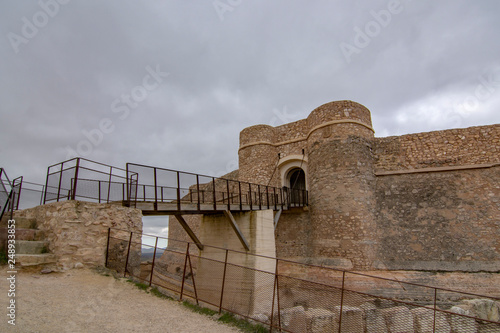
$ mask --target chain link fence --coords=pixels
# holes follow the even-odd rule
[[[487,333],[500,332],[500,298],[478,295],[366,275],[361,273],[333,269],[204,245],[202,251],[193,243],[152,236],[153,242],[143,243],[143,235],[110,228],[108,240],[107,266],[127,276],[157,288],[164,293],[181,301],[185,300],[221,312],[229,312],[258,325],[270,332],[331,332],[376,333],[408,332]],[[155,255],[146,261],[140,261],[140,250],[153,250]],[[163,247],[157,247],[160,238],[163,242]]]

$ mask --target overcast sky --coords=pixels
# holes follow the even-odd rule
[[[378,137],[453,128],[500,123],[500,2],[496,0],[366,0],[322,1],[270,0],[146,1],[120,0],[0,1],[0,167],[4,167],[11,178],[23,175],[27,181],[44,183],[47,166],[77,155],[120,167],[131,162],[218,176],[236,169],[239,133],[243,128],[257,124],[277,125],[305,118],[314,108],[331,101],[348,99],[361,103],[371,111],[374,128]]]

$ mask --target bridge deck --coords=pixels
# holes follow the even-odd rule
[[[267,209],[278,210],[282,208],[281,204],[277,206],[271,205],[254,205],[250,206],[249,204],[229,204],[218,203],[215,205],[212,203],[206,203],[200,204],[189,202],[170,202],[156,203],[153,201],[137,201],[129,204],[124,201],[124,205],[136,208],[142,210],[143,215],[147,216],[156,215],[171,215],[202,214],[211,214],[222,213],[228,210],[232,212],[245,212],[255,210],[263,210]],[[284,207],[284,209],[288,209],[290,207]]]

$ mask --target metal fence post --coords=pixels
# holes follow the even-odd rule
[[[253,210],[253,203],[252,196],[251,185],[249,182],[249,198],[250,210]]]
[[[231,210],[230,203],[230,194],[229,181],[230,180],[226,179],[226,184],[228,199],[228,208],[229,212]]]
[[[345,277],[345,271],[343,271],[342,283],[341,298],[340,310],[339,319],[339,333],[343,331],[341,329],[342,319],[343,303],[344,295]]]
[[[242,198],[241,187],[241,183],[242,182],[238,181],[239,196],[240,210],[240,211],[244,210],[242,208]]]
[[[199,180],[199,176],[197,173],[196,177],[197,187],[197,209],[200,210],[200,187]]]
[[[433,315],[434,313],[433,322],[433,332],[435,332],[436,326],[436,312],[437,296],[437,288],[434,288],[434,311]]]
[[[109,182],[108,187],[107,199],[107,203],[109,203],[110,199],[111,186],[112,182],[112,166],[110,166]]]
[[[129,181],[129,163],[127,163],[126,166],[126,192],[127,200],[130,207],[131,195],[131,186],[130,188],[128,187],[133,185],[131,185],[131,181]]]
[[[108,228],[107,242],[106,253],[105,267],[108,267],[109,248],[110,238],[110,232],[111,228]]]
[[[186,271],[188,257],[189,255],[189,248],[190,244],[188,241],[187,245],[185,259],[183,272],[181,288],[180,295],[180,301],[182,301],[184,287]]]
[[[57,196],[57,200],[55,201],[59,202],[59,198],[61,189],[62,176],[63,174],[64,162],[61,163],[60,177],[58,187]]]
[[[274,283],[273,291],[272,306],[271,313],[270,328],[270,332],[271,332],[273,327],[274,311],[274,307],[276,294],[277,284],[277,274],[278,264],[278,260],[276,257],[276,264],[275,262],[276,268],[275,266]]]
[[[227,265],[228,251],[226,248],[224,267],[222,284],[220,301],[219,310],[219,314],[221,314],[222,308],[223,298],[225,281]]]
[[[194,294],[195,292],[195,299],[198,306],[199,304],[197,292],[194,276],[193,269],[192,270],[192,265],[189,253],[188,251],[188,258],[189,264],[191,275],[192,280],[193,284]]]
[[[216,198],[216,182],[214,177],[212,177],[213,191],[213,205],[215,211],[217,209]]]
[[[130,235],[128,246],[127,254],[126,259],[124,273],[124,277],[126,277],[127,268],[128,266],[128,262],[129,258],[130,250],[132,239],[133,232],[131,232]]]
[[[152,263],[151,271],[150,275],[149,286],[151,287],[153,276],[153,274],[155,262],[156,253],[158,241],[158,237],[156,237],[154,252]]]
[[[74,182],[73,191],[71,196],[71,200],[75,200],[76,199],[76,195],[78,179],[78,175],[80,162],[80,158],[77,158],[77,163],[75,169]]]
[[[154,205],[154,210],[157,211],[158,209],[157,186],[157,170],[158,169],[154,168],[154,185],[155,197],[154,195],[155,200]]]
[[[181,210],[180,193],[180,176],[179,171],[176,172],[177,176],[177,210],[179,211]]]

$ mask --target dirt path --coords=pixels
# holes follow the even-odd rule
[[[0,269],[0,332],[130,332],[203,332],[232,333],[239,332],[237,329],[218,323],[209,317],[194,313],[177,302],[158,298],[139,289],[129,282],[101,275],[93,271],[83,269],[70,271],[63,273],[52,273],[44,275],[37,273],[18,272],[16,279],[16,326],[6,323],[9,319],[7,313],[9,284],[7,270],[5,266]]]

